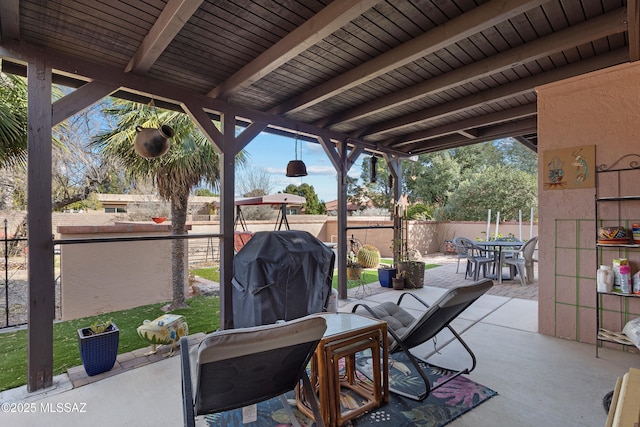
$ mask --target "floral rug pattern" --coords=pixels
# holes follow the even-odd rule
[[[470,380],[464,376],[460,376],[445,385],[433,391],[422,401],[417,401],[403,397],[392,392],[389,403],[348,422],[346,426],[411,427],[442,427],[493,396],[497,395],[496,391]],[[243,424],[242,409],[205,416],[208,427],[236,426],[241,427],[281,427],[290,426],[291,422],[283,408],[280,400],[277,398],[257,404],[257,421]],[[389,357],[389,380],[390,388],[409,390],[419,393],[425,389],[423,382],[413,371],[415,369],[404,354],[400,353]],[[450,371],[426,364],[421,365],[434,386],[441,382],[451,375]],[[286,395],[296,417],[302,426],[311,427],[316,424],[299,411],[296,406],[294,393],[290,392]],[[367,374],[371,359],[370,354],[360,354],[357,361],[359,373]],[[341,402],[349,402],[349,390],[344,390]]]

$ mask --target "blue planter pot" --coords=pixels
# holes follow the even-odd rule
[[[78,330],[78,338],[81,357],[87,375],[92,376],[111,370],[115,363],[118,354],[119,334],[119,329],[113,322],[110,328],[103,333],[91,335],[91,328],[83,328]]]
[[[382,287],[386,287],[388,288],[392,287],[392,278],[395,277],[397,270],[394,268],[391,268],[387,269],[378,269],[378,275],[380,284]]]

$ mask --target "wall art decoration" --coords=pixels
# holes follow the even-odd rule
[[[595,187],[595,145],[574,147],[552,150],[548,150],[543,153],[543,174],[544,184],[543,188],[546,190],[553,190],[583,188],[591,188]]]

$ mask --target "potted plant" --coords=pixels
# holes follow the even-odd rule
[[[392,285],[394,290],[404,290],[404,286],[405,282],[404,272],[401,272],[392,277]]]
[[[398,270],[391,265],[385,264],[380,264],[378,268],[378,276],[381,287],[386,287],[388,288],[392,286],[392,278],[396,276],[397,271]]]
[[[93,376],[111,370],[115,363],[118,352],[119,336],[119,330],[115,323],[111,321],[105,322],[95,322],[89,327],[78,329],[78,339],[82,362],[88,376]]]
[[[420,253],[414,249],[409,249],[403,253],[403,259],[397,265],[397,269],[398,273],[402,273],[405,280],[404,288],[413,289],[422,288],[424,285],[424,279],[425,263],[421,259]]]

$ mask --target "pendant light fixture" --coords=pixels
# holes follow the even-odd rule
[[[295,160],[291,160],[287,165],[286,174],[287,177],[299,177],[308,176],[306,166],[302,160],[298,160],[298,135],[296,131],[295,146]],[[302,158],[302,146],[300,149],[300,158]]]
[[[377,158],[376,156],[372,156],[371,158],[370,156],[370,183],[376,183],[377,179]]]

